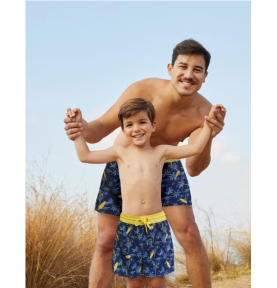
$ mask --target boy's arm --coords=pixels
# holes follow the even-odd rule
[[[177,146],[165,145],[165,155],[164,153],[165,160],[170,159],[177,159],[186,158],[194,155],[198,155],[201,154],[210,138],[212,129],[206,124],[208,123],[204,123],[204,126],[202,130],[192,144]]]
[[[100,164],[112,162],[117,160],[118,156],[116,146],[113,146],[105,150],[94,151],[90,151],[82,134],[74,140],[74,142],[76,150],[78,157],[81,162],[86,163]]]

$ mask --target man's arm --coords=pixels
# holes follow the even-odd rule
[[[190,157],[186,159],[186,167],[188,174],[192,177],[197,176],[209,166],[211,158],[210,156],[212,143],[212,139],[223,130],[223,126],[225,125],[224,120],[227,110],[222,104],[218,104],[213,106],[212,112],[214,113],[213,117],[205,116],[205,123],[207,123],[212,130],[212,134],[205,147],[201,154]],[[201,132],[202,128],[199,128],[192,132],[190,135],[188,143],[190,144],[194,142],[199,133]]]
[[[96,143],[100,141],[112,132],[119,127],[118,113],[120,106],[128,100],[132,98],[138,98],[136,97],[144,98],[142,92],[145,86],[145,80],[141,80],[130,85],[123,93],[112,107],[101,117],[90,122],[86,122],[83,118],[81,122],[77,122],[75,115],[76,109],[72,110],[68,108],[67,113],[67,118],[64,119],[65,125],[66,123],[65,129],[69,139],[74,140],[82,133],[87,143]]]

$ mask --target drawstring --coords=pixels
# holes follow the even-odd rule
[[[147,227],[151,230],[155,227],[152,225],[151,227],[148,222],[148,218],[144,216],[142,216],[135,221],[135,225],[137,226],[141,224],[145,225],[146,233],[147,231]]]

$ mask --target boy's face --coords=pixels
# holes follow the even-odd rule
[[[154,132],[156,128],[156,124],[155,120],[152,125],[151,122],[146,112],[147,111],[142,111],[131,117],[129,118],[124,118],[123,121],[123,128],[122,130],[126,138],[130,141],[135,145],[137,146],[141,146],[149,142],[152,132]]]
[[[178,55],[173,67],[172,64],[168,64],[168,72],[171,77],[171,84],[180,95],[184,96],[188,96],[192,95],[198,91],[201,87],[205,80],[208,74],[208,72],[205,73],[205,60],[203,55],[183,55]]]

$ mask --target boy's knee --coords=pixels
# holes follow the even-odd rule
[[[127,287],[134,288],[143,288],[145,284],[145,282],[146,280],[144,276],[139,276],[141,277],[133,278],[128,278],[127,281],[127,285],[128,283]]]
[[[161,288],[166,287],[165,282],[165,278],[164,276],[160,276],[160,277],[147,278],[149,288]]]

